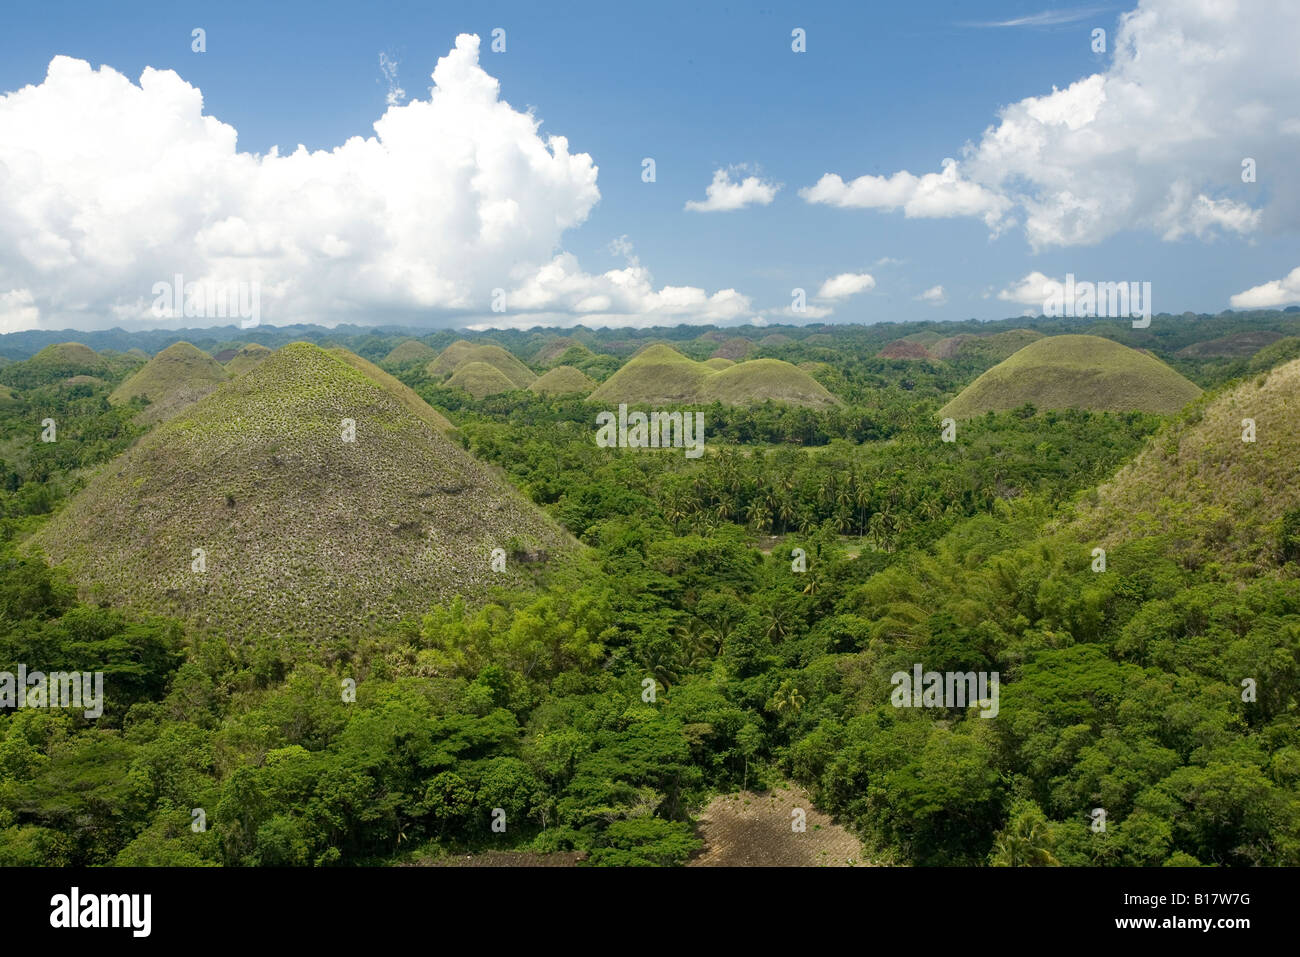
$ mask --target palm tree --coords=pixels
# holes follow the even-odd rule
[[[773,710],[783,717],[793,716],[799,713],[806,702],[806,698],[800,693],[791,679],[786,679],[781,684],[769,703],[769,710]]]

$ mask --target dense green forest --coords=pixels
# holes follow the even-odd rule
[[[0,711],[0,865],[335,865],[410,863],[479,850],[585,851],[588,865],[680,865],[700,846],[692,818],[712,795],[795,780],[862,839],[872,861],[917,865],[1300,865],[1300,508],[1293,488],[1265,490],[1289,498],[1280,518],[1257,525],[1266,557],[1245,568],[1199,514],[1111,544],[1103,573],[1073,512],[1125,463],[1179,424],[1152,415],[1018,409],[963,422],[957,442],[942,442],[937,409],[996,360],[975,350],[952,363],[880,359],[878,345],[916,329],[857,327],[761,351],[791,362],[823,362],[815,377],[846,403],[838,409],[704,407],[708,454],[608,449],[593,443],[594,405],[518,391],[479,400],[430,380],[420,367],[392,370],[453,421],[458,443],[494,466],[587,547],[580,562],[481,606],[431,606],[422,617],[379,625],[364,641],[324,644],[209,628],[99,605],[24,542],[98,468],[142,435],[131,406],[106,401],[127,367],[78,384],[13,363],[0,376],[17,390],[0,407],[0,669],[101,670],[112,692],[97,720],[65,708]],[[1181,415],[1184,426],[1224,388],[1297,355],[1286,338],[1256,358],[1174,358],[1184,346],[1259,325],[1257,315],[1163,322],[1116,337],[1155,352],[1210,393]],[[919,664],[940,671],[999,672],[1002,696],[996,721],[971,708],[897,708],[891,702],[891,675]],[[576,364],[598,381],[637,345],[631,335],[602,332]],[[404,335],[336,330],[321,337],[378,362]],[[497,338],[527,359],[537,340],[521,333]],[[1270,313],[1271,328],[1294,337],[1300,317]],[[60,423],[57,443],[38,440],[45,417]],[[1258,698],[1245,700],[1243,678],[1256,682]]]

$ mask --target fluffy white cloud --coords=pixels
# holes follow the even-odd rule
[[[863,291],[872,289],[876,285],[874,278],[869,274],[844,273],[828,279],[823,283],[818,292],[816,298],[823,300],[838,300],[847,298]]]
[[[1233,308],[1246,309],[1269,309],[1300,302],[1300,267],[1296,267],[1283,279],[1270,281],[1246,290],[1230,297],[1230,304]]]
[[[1181,0],[1141,0],[1136,10],[1123,14],[1111,39],[1112,61],[1108,69],[1041,96],[1027,98],[1003,108],[996,123],[939,174],[862,177],[847,184],[832,173],[801,194],[810,201],[886,209],[903,208],[907,216],[980,216],[994,232],[1020,220],[1032,248],[1096,243],[1123,229],[1147,230],[1171,241],[1300,226],[1300,180],[1290,175],[1300,129],[1300,60],[1293,53],[1300,40],[1300,7],[1291,0],[1196,2]],[[1241,182],[1242,160],[1255,159],[1259,183]]]
[[[702,201],[690,200],[685,205],[685,210],[701,212],[729,211],[743,208],[750,205],[770,205],[782,185],[762,180],[757,176],[748,176],[735,183],[731,177],[732,172],[743,172],[747,167],[743,164],[732,168],[716,170],[712,181],[706,189],[706,199]]]
[[[947,302],[946,294],[942,285],[936,285],[926,290],[916,297],[917,300],[935,305],[941,305]]]
[[[747,310],[748,302],[734,290],[652,289],[648,272],[638,266],[593,277],[558,251],[564,232],[583,223],[599,197],[596,166],[586,153],[570,153],[566,137],[540,135],[540,120],[500,99],[498,82],[479,66],[479,38],[463,34],[437,63],[427,98],[387,107],[368,138],[354,137],[331,150],[256,155],[237,151],[235,129],[202,112],[202,94],[174,72],[145,68],[138,85],[114,70],[63,56],[53,58],[43,82],[0,97],[0,289],[21,290],[21,298],[4,300],[8,322],[87,327],[153,320],[154,284],[182,275],[187,283],[259,283],[262,321],[273,323],[415,319],[441,313],[458,321],[491,314],[494,289],[505,289],[511,310],[530,302],[572,311],[555,322],[611,313],[621,322],[706,321]],[[547,319],[510,315],[501,321],[530,325]]]
[[[1010,204],[1007,199],[976,184],[961,178],[955,160],[945,159],[940,173],[929,173],[918,177],[906,171],[897,172],[891,177],[864,175],[846,184],[838,174],[827,173],[814,186],[801,189],[798,194],[808,202],[843,207],[874,208],[884,210],[902,209],[907,218],[939,218],[980,215],[991,228],[996,228]]]
[[[1018,281],[998,292],[997,296],[999,300],[1012,302],[1024,305],[1036,305],[1041,308],[1046,298],[1052,293],[1053,289],[1063,286],[1063,282],[1053,279],[1038,271],[1033,271]]]

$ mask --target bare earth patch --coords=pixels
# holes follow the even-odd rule
[[[518,851],[489,851],[471,855],[452,855],[440,858],[420,861],[418,866],[449,867],[573,867],[585,858],[586,854],[582,852],[569,852],[541,853]]]
[[[814,809],[807,791],[797,786],[772,789],[767,793],[745,792],[715,798],[698,816],[698,833],[705,846],[686,866],[866,866],[859,840],[828,816]],[[806,831],[792,831],[792,813],[797,807],[805,811]]]

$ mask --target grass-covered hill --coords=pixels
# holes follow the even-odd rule
[[[461,389],[476,399],[511,391],[521,388],[496,366],[480,361],[461,363],[444,385],[449,388]]]
[[[1278,525],[1286,512],[1300,507],[1300,383],[1300,360],[1295,360],[1204,398],[1180,415],[1088,502],[1081,505],[1078,524],[1105,545],[1138,535],[1163,534],[1174,528],[1192,529],[1178,547],[1212,553],[1217,561],[1228,563],[1230,559],[1267,565],[1286,559],[1288,547],[1292,549],[1291,559],[1300,558],[1300,527],[1287,532]],[[1254,421],[1254,442],[1243,441],[1246,418]],[[1284,540],[1289,534],[1295,538],[1290,547]]]
[[[399,366],[411,365],[419,363],[426,365],[437,358],[438,354],[433,348],[418,340],[411,339],[403,342],[394,347],[382,360],[387,364]]]
[[[727,339],[711,353],[710,358],[721,358],[739,362],[754,350],[754,343],[748,339],[741,337],[733,337]]]
[[[49,345],[27,359],[7,365],[0,372],[0,382],[20,388],[28,388],[48,384],[79,375],[106,377],[111,374],[112,368],[108,360],[84,344],[76,342],[66,342]]]
[[[1095,411],[1140,411],[1163,414],[1176,412],[1201,393],[1199,388],[1156,358],[1107,339],[1082,335],[1063,335],[1039,338],[984,373],[940,410],[940,415],[966,419],[990,411],[1003,411],[1029,404],[1042,409],[1085,409]]]
[[[555,363],[572,350],[576,350],[574,356],[589,356],[593,354],[581,341],[569,336],[553,338],[547,342],[535,353],[533,361],[537,364],[543,366]]]
[[[595,381],[579,370],[571,366],[561,365],[548,371],[538,378],[529,386],[530,390],[538,394],[552,394],[556,395],[573,394],[588,395],[596,386]]]
[[[702,363],[689,359],[665,344],[654,344],[644,348],[630,359],[613,375],[591,394],[591,401],[636,404],[693,403],[698,400],[704,381],[714,372]]]
[[[446,347],[426,365],[426,373],[433,377],[445,377],[451,375],[459,364],[467,360],[468,354],[480,345],[461,338]]]
[[[597,402],[639,404],[706,404],[716,401],[729,405],[760,404],[767,400],[822,408],[838,404],[834,396],[804,371],[789,363],[774,359],[755,359],[716,369],[705,363],[689,359],[667,345],[655,344],[644,348],[591,394],[590,400]]]
[[[273,350],[258,343],[250,343],[237,350],[234,356],[227,361],[225,368],[229,376],[239,376],[251,370],[271,355]]]
[[[411,388],[392,375],[373,363],[346,349],[337,347],[327,350],[331,355],[341,360],[386,389],[402,403],[404,407],[434,429],[441,432],[445,432],[453,427],[452,423],[440,412],[432,407]]]
[[[1247,358],[1284,337],[1281,333],[1271,330],[1256,330],[1239,332],[1210,340],[1194,343],[1177,351],[1175,355],[1182,358],[1205,358],[1212,357],[1235,358]]]
[[[525,389],[537,378],[536,374],[517,358],[499,345],[491,344],[474,345],[469,348],[460,348],[460,343],[454,343],[427,366],[426,371],[431,376],[443,375],[443,370],[450,364],[452,376],[471,364],[486,364],[496,369],[510,382],[513,389]]]
[[[229,378],[227,371],[213,358],[187,342],[178,342],[164,349],[109,394],[110,404],[124,404],[137,397],[148,399],[149,405],[140,415],[140,422],[153,425],[167,420],[214,390]]]
[[[704,365],[713,370],[719,370],[731,367],[736,364],[735,360],[730,359],[723,357],[712,357],[704,361]]]
[[[828,408],[839,404],[834,396],[823,386],[802,370],[784,361],[768,358],[762,358],[741,362],[716,372],[704,380],[698,401],[707,402],[718,401],[725,405],[753,405],[769,400],[780,403],[818,408]]]
[[[168,613],[233,634],[299,634],[319,640],[364,633],[371,622],[419,614],[433,603],[461,596],[473,605],[497,585],[517,586],[532,579],[525,561],[569,552],[573,540],[483,464],[476,461],[410,409],[407,400],[338,357],[307,343],[285,346],[256,368],[152,431],[101,470],[33,539],[53,561],[64,563],[91,595],[120,605]],[[499,546],[509,553],[505,572],[493,572],[490,552]],[[205,550],[205,571],[193,571],[194,549]],[[355,442],[344,441],[345,420],[355,421]]]

